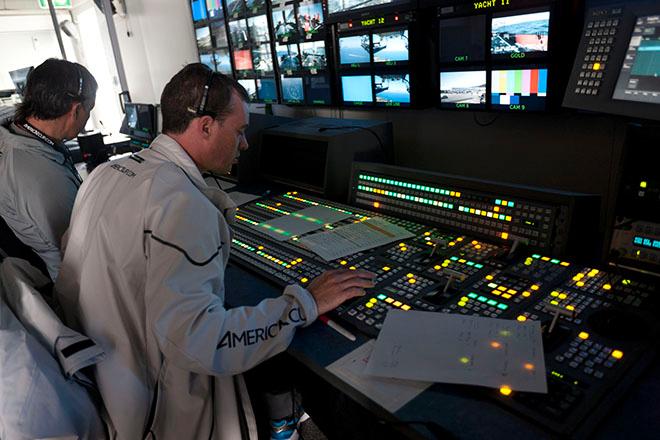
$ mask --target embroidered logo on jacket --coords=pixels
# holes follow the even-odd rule
[[[121,165],[117,164],[114,164],[110,167],[126,175],[131,178],[136,176],[136,174],[131,170]]]
[[[246,330],[240,333],[235,333],[230,330],[225,333],[218,344],[216,348],[234,348],[241,345],[246,347],[254,345],[260,342],[264,342],[271,338],[275,338],[280,332],[283,327],[294,324],[306,321],[299,308],[292,308],[288,313],[287,320],[283,321],[279,320],[275,323],[263,327]]]

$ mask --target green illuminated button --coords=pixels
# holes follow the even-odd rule
[[[380,300],[384,300],[388,297],[387,296],[383,294],[380,294],[376,297]]]
[[[477,298],[478,295],[472,292],[467,295],[468,297],[473,299]]]
[[[497,309],[498,308],[502,310],[507,310],[508,308],[508,306],[504,304],[501,304],[501,303],[497,305]]]
[[[495,306],[498,304],[497,301],[490,299],[492,300],[488,300],[487,303],[488,305]]]

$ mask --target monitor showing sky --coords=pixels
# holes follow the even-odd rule
[[[340,58],[340,64],[353,64],[370,63],[370,55],[369,51],[370,47],[370,39],[368,34],[362,35],[343,37],[339,38]]]
[[[486,89],[487,75],[486,71],[454,71],[450,72],[440,72],[440,96],[441,104],[485,104],[486,100]]]
[[[372,45],[372,49],[374,56],[374,62],[408,61],[408,33],[407,29],[400,29],[402,30],[380,33],[374,33],[372,37],[373,41]]]
[[[545,52],[548,50],[548,36],[550,15],[549,11],[507,16],[495,16],[492,20],[491,47],[491,53],[494,55],[505,55],[514,53]]]

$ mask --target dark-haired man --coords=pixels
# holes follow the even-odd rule
[[[82,182],[76,170],[70,155],[62,141],[74,138],[84,127],[94,106],[97,84],[90,72],[82,65],[63,60],[49,59],[32,71],[28,78],[22,103],[17,108],[13,122],[0,127],[0,221],[11,229],[3,234],[3,242],[11,231],[21,243],[36,254],[34,261],[36,265],[46,268],[49,276],[55,281],[61,262],[61,239],[68,226],[71,212],[77,191]]]
[[[119,439],[150,438],[167,439],[224,439],[257,438],[250,405],[240,373],[285,350],[298,327],[311,323],[321,313],[327,312],[348,298],[364,294],[364,289],[373,286],[373,274],[362,271],[335,271],[323,273],[306,288],[290,284],[278,298],[264,300],[255,307],[224,308],[224,273],[231,247],[231,230],[235,206],[224,192],[206,185],[201,171],[227,172],[242,150],[249,148],[244,134],[248,124],[247,92],[233,79],[213,72],[201,64],[190,64],[174,76],[166,86],[161,97],[164,133],[154,140],[149,149],[128,158],[100,166],[84,183],[75,202],[61,274],[56,286],[69,321],[78,326],[104,348],[108,357],[96,367],[96,379],[111,423]]]

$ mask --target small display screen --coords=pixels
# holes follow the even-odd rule
[[[191,0],[190,5],[191,3],[191,7],[193,19],[194,23],[195,22],[207,19],[207,12],[206,5],[204,0]]]
[[[234,63],[236,71],[253,70],[253,65],[250,51],[249,49],[240,50],[234,51]]]
[[[228,47],[228,42],[226,28],[224,21],[217,21],[211,23],[211,33],[212,43],[214,48],[224,48]]]
[[[324,70],[327,66],[326,54],[324,41],[314,41],[300,44],[300,49],[303,68],[311,70]]]
[[[286,78],[288,77],[281,77],[282,91],[282,98],[284,102],[289,103],[302,103],[304,100],[303,83],[303,79],[300,77]]]
[[[391,3],[402,3],[401,1],[391,0],[328,0],[328,14],[335,14],[361,9],[390,4]]]
[[[374,78],[374,89],[377,103],[381,103],[399,105],[410,105],[410,89],[409,74],[376,74]]]
[[[273,60],[271,51],[270,44],[266,43],[252,48],[252,55],[254,67],[254,70],[264,73],[268,73],[273,71]]]
[[[247,12],[257,13],[262,11],[265,12],[266,8],[266,1],[264,0],[245,0]]]
[[[206,4],[208,12],[209,19],[218,19],[223,18],[222,0],[206,0]]]
[[[487,71],[452,71],[450,72],[440,72],[440,102],[442,107],[455,108],[484,108],[486,103],[486,95]]]
[[[341,76],[342,88],[342,96],[345,103],[361,104],[366,103],[373,103],[372,88],[372,77],[369,75],[354,75],[350,76]]]
[[[374,62],[384,62],[388,63],[408,61],[408,29],[400,29],[402,30],[379,33],[374,33],[372,37],[372,49],[374,58]]]
[[[491,103],[494,108],[524,111],[539,111],[545,109],[547,93],[548,73],[547,69],[517,69],[515,70],[495,70],[491,72]]]
[[[215,51],[215,55],[216,71],[227,75],[231,75],[232,71],[231,67],[231,63],[229,49],[225,48],[223,49],[218,49]]]
[[[272,16],[275,38],[280,41],[286,42],[291,39],[297,37],[297,26],[295,12],[293,6],[286,6],[286,7],[277,9],[272,12]]]
[[[323,14],[322,3],[300,3],[298,9],[298,20],[300,27],[301,34],[307,38],[311,38],[315,34],[319,33],[323,27]]]
[[[232,17],[236,18],[236,17],[244,15],[246,11],[246,6],[244,0],[226,0],[227,12],[228,17]]]
[[[248,39],[247,26],[244,20],[238,20],[236,21],[230,21],[229,24],[230,37],[234,48],[242,48],[247,46],[249,41]]]
[[[252,101],[256,101],[257,99],[257,92],[256,83],[254,79],[241,79],[237,82],[242,86],[243,86],[248,93],[251,102]]]
[[[250,37],[253,44],[268,42],[270,39],[268,29],[268,23],[266,15],[262,15],[254,17],[248,18],[247,24]]]
[[[653,16],[637,17],[636,22],[620,72],[613,96],[614,99],[649,103],[654,104],[660,104],[660,15],[651,15]]]
[[[259,100],[269,103],[276,102],[277,100],[277,96],[276,83],[274,78],[264,78],[256,80],[257,86],[257,96]]]
[[[514,58],[520,57],[513,54],[525,54],[537,52],[547,52],[548,48],[548,36],[550,16],[550,11],[523,14],[500,16],[494,16],[492,20],[491,47],[491,53],[494,55],[502,55]]]
[[[195,29],[197,44],[200,51],[210,51],[212,48],[211,36],[209,27],[205,26],[205,27]]]
[[[151,139],[156,136],[154,118],[155,114],[153,105],[133,103],[126,103],[125,107],[127,127],[129,128],[128,135],[145,139]]]
[[[276,49],[278,61],[279,69],[286,71],[295,71],[299,70],[301,66],[300,57],[297,44],[292,44],[290,45],[276,45]]]
[[[307,103],[311,105],[329,105],[331,102],[331,91],[329,79],[324,75],[316,75],[308,77],[306,87]]]
[[[439,20],[439,61],[444,63],[482,61],[485,59],[486,43],[486,17],[482,15],[464,17]]]
[[[362,35],[343,37],[339,38],[340,58],[340,63],[345,65],[370,63],[370,36],[367,34]]]

